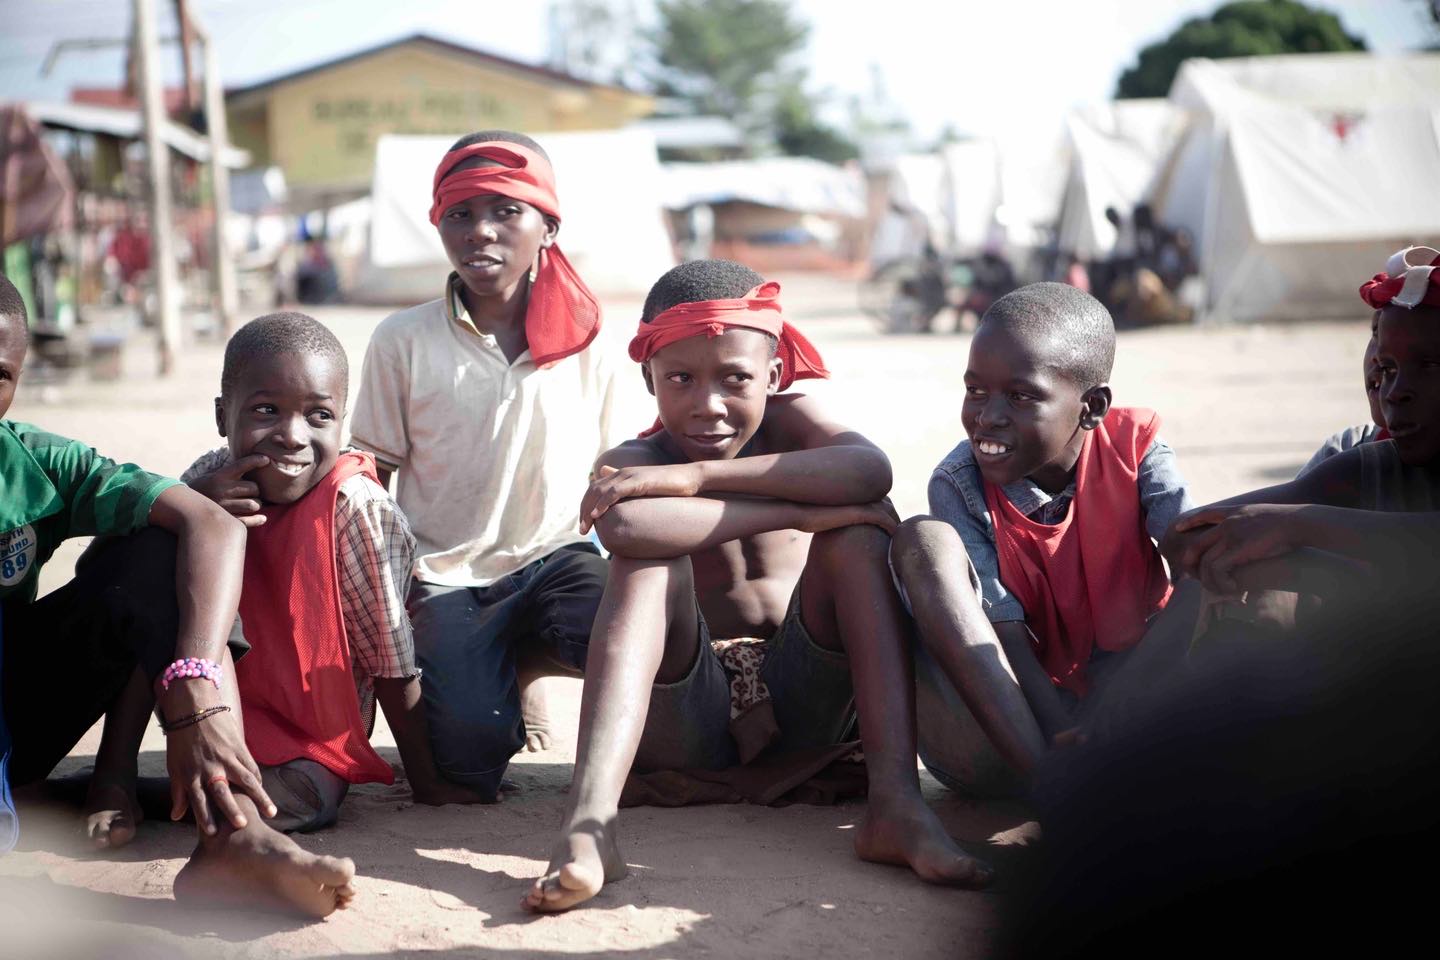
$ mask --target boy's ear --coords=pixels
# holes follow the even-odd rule
[[[650,363],[647,361],[641,364],[641,372],[648,392],[653,396],[655,395],[655,390],[652,373],[650,367]]]
[[[1099,426],[1107,414],[1112,404],[1113,395],[1110,386],[1102,383],[1086,390],[1081,399],[1084,406],[1080,419],[1080,427],[1085,430],[1092,430]]]
[[[225,422],[224,409],[221,396],[214,398],[214,410],[216,426],[219,434],[222,438],[228,437]]]
[[[545,216],[546,231],[542,238],[540,245],[540,249],[547,249],[554,245],[557,239],[560,226],[560,222],[552,217]]]
[[[772,396],[779,392],[779,385],[782,379],[784,363],[782,357],[776,356],[769,361],[767,387],[766,392],[768,396]]]

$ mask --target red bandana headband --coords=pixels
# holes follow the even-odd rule
[[[1410,309],[1421,305],[1440,306],[1440,250],[1423,246],[1413,246],[1398,252],[1389,258],[1384,271],[1360,287],[1360,297],[1376,311],[1392,304]]]
[[[437,167],[433,182],[430,221],[438,226],[445,211],[455,204],[480,195],[499,195],[528,204],[559,221],[560,217],[552,167],[545,157],[519,144],[491,140],[466,146],[447,153]],[[527,342],[534,362],[542,369],[586,348],[599,332],[601,320],[598,302],[557,245],[541,250],[530,289],[526,317]],[[476,156],[495,161],[499,166],[480,166],[452,173],[457,165]]]
[[[829,374],[817,349],[796,329],[782,319],[779,300],[780,284],[770,280],[751,290],[742,298],[681,303],[665,310],[647,323],[642,321],[629,345],[629,355],[637,362],[646,362],[659,350],[677,341],[702,334],[712,338],[721,335],[730,327],[756,330],[776,337],[779,343],[776,354],[782,359],[781,392],[800,379],[828,378]]]

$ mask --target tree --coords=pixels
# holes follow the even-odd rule
[[[809,26],[793,18],[787,0],[660,0],[656,7],[660,23],[654,39],[661,74],[656,78],[661,91],[676,94],[691,103],[697,113],[725,115],[744,126],[756,120],[757,104],[786,61],[801,50],[808,36]]]
[[[1297,53],[1365,51],[1364,39],[1347,33],[1335,14],[1308,6],[1296,0],[1243,0],[1223,5],[1210,16],[1188,20],[1168,38],[1141,49],[1137,62],[1120,76],[1116,94],[1117,98],[1166,97],[1183,60],[1194,57],[1221,58]]]
[[[630,84],[642,81],[640,65],[635,62],[635,47],[640,39],[634,0],[551,0],[549,15],[549,49],[548,62],[551,67],[594,82]]]
[[[657,67],[656,92],[682,100],[693,114],[726,116],[740,127],[753,147],[762,149],[775,145],[786,153],[812,155],[835,162],[855,156],[855,148],[845,137],[819,120],[814,100],[805,90],[805,70],[794,63],[808,39],[809,26],[793,14],[788,0],[658,0],[658,26],[653,35]]]
[[[859,152],[855,143],[835,129],[825,124],[817,117],[814,103],[800,84],[794,83],[781,90],[775,106],[774,117],[776,146],[786,155],[814,157],[835,164],[840,164],[858,157]]]

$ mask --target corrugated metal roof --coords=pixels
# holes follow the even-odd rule
[[[24,109],[41,124],[50,127],[111,135],[122,139],[139,140],[142,136],[142,119],[139,111],[83,104],[30,101],[23,104]],[[167,120],[162,127],[161,138],[173,149],[199,162],[208,162],[211,156],[208,139],[194,131]],[[224,152],[222,159],[226,166],[233,169],[244,168],[250,164],[250,153],[232,146]]]

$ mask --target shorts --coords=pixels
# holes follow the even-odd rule
[[[174,660],[179,623],[176,583],[177,540],[170,532],[152,526],[130,535],[97,539],[78,561],[72,581],[30,604],[8,603],[3,606],[5,638],[3,654],[3,709],[13,743],[8,772],[12,786],[43,780],[117,699],[137,667],[153,680]],[[249,645],[232,637],[230,644],[232,659],[239,660]]]
[[[800,589],[797,584],[783,621],[769,640],[760,676],[770,691],[780,739],[765,750],[767,755],[836,744],[849,738],[857,715],[847,654],[816,645],[801,620]],[[646,721],[633,767],[636,774],[664,770],[721,770],[739,764],[738,749],[729,729],[731,697],[729,679],[712,647],[708,627],[697,603],[698,653],[687,675],[675,683],[653,685]]]
[[[350,789],[347,781],[315,761],[303,758],[262,769],[262,786],[278,808],[277,816],[266,821],[269,826],[283,832],[308,832],[334,824],[338,818],[339,806]]]

